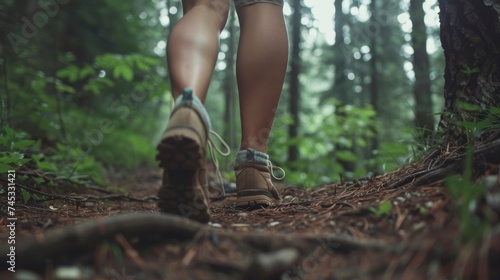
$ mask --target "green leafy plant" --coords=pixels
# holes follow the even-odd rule
[[[68,145],[57,144],[55,148],[50,150],[45,153],[40,153],[32,156],[37,166],[41,171],[54,174],[58,178],[69,179],[75,181],[79,181],[83,178],[94,177],[98,180],[102,177],[104,169],[100,163],[96,161],[94,157],[78,148],[67,146]]]
[[[391,201],[386,201],[382,203],[377,207],[371,207],[368,209],[378,217],[389,214],[392,209],[392,205]]]
[[[376,132],[379,127],[375,112],[370,106],[362,108],[350,105],[340,106],[339,101],[332,99],[314,114],[304,116],[301,121],[301,129],[304,134],[294,139],[288,138],[288,125],[294,120],[287,114],[283,114],[278,117],[273,127],[270,146],[274,147],[269,151],[271,158],[286,170],[295,170],[291,172],[287,172],[286,181],[292,184],[307,186],[314,186],[340,180],[340,174],[343,174],[344,178],[349,178],[366,176],[368,170],[375,167],[359,159],[363,149],[367,148],[369,142],[376,137]],[[288,162],[287,151],[291,145],[296,145],[299,149],[301,160],[293,163]],[[345,163],[354,166],[354,172],[346,173]]]
[[[489,226],[487,222],[474,214],[476,207],[477,200],[484,195],[485,187],[479,184],[474,184],[472,176],[472,148],[469,146],[466,156],[464,173],[460,176],[456,175],[446,178],[446,185],[456,204],[457,212],[460,222],[460,232],[461,238],[464,243],[472,242],[482,237],[483,233]]]
[[[488,108],[483,106],[462,102],[457,102],[457,107],[461,112],[462,121],[455,123],[459,126],[464,128],[469,146],[472,139],[481,137],[485,133],[494,129],[498,129],[500,126],[500,108],[492,106]]]
[[[4,173],[9,170],[13,170],[17,169],[20,165],[24,164],[30,161],[31,159],[25,157],[24,151],[29,148],[34,146],[37,142],[33,140],[26,139],[26,134],[12,129],[8,127],[4,127],[1,135],[0,133],[0,173]]]

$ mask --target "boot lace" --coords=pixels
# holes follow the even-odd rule
[[[270,160],[268,160],[268,167],[270,171],[272,177],[277,180],[282,180],[286,175],[286,173],[284,169],[278,166],[274,166]],[[274,174],[273,170],[279,170],[282,174],[282,176],[279,176],[279,177]]]
[[[222,196],[225,197],[226,195],[223,179],[219,168],[219,163],[216,155],[215,154],[216,152],[222,156],[226,157],[230,155],[231,154],[231,150],[228,144],[224,141],[220,135],[215,132],[211,130],[210,129],[209,134],[209,135],[213,135],[222,145],[226,151],[224,152],[218,147],[216,146],[214,141],[209,137],[208,140],[208,150],[211,158],[216,168],[216,173],[220,183],[221,193],[222,191]]]

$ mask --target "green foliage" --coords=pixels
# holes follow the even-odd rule
[[[0,135],[0,173],[5,173],[9,170],[15,170],[21,165],[27,163],[32,159],[25,158],[25,150],[35,145],[39,146],[36,141],[27,139],[26,133],[19,132],[12,129],[8,127],[4,127]]]
[[[349,163],[356,166],[356,172],[345,177],[364,176],[370,167],[359,160],[359,155],[352,150],[366,148],[370,140],[374,138],[379,124],[375,119],[375,113],[371,107],[361,108],[353,106],[339,106],[338,101],[332,100],[315,114],[303,116],[302,123],[303,135],[295,139],[287,139],[287,127],[292,121],[291,117],[286,114],[279,116],[274,126],[271,139],[272,143],[270,152],[271,158],[279,163],[287,163],[287,151],[289,146],[298,145],[301,158],[298,162],[282,164],[285,169],[292,169],[294,172],[287,172],[286,182],[307,186],[312,186],[341,179],[339,174],[346,173],[342,163]]]
[[[391,201],[384,201],[386,202],[382,203],[377,207],[371,207],[368,209],[378,217],[389,214],[392,209],[392,205]]]
[[[57,178],[69,179],[74,181],[78,181],[83,178],[93,177],[100,178],[103,174],[103,168],[101,164],[96,161],[94,157],[78,148],[60,144],[57,144],[55,148],[50,148],[44,153],[40,153],[32,156],[37,166],[41,171],[55,174]]]
[[[151,164],[154,157],[153,142],[161,120],[157,116],[159,108],[154,105],[168,88],[159,78],[149,74],[159,63],[159,59],[139,54],[122,55],[106,54],[96,57],[93,64],[77,65],[75,55],[65,54],[59,58],[64,67],[57,71],[55,79],[41,71],[32,78],[30,91],[24,86],[26,82],[22,79],[12,82],[8,85],[19,93],[16,97],[12,119],[17,119],[17,126],[31,134],[36,138],[42,138],[52,142],[66,143],[57,147],[52,153],[67,152],[71,154],[80,153],[72,159],[80,159],[73,164],[67,162],[63,165],[78,166],[75,172],[82,175],[85,169],[94,175],[101,167],[89,171],[88,166],[100,161],[106,164],[118,164],[132,169],[142,163]],[[61,159],[45,157],[46,162],[39,162],[47,171],[60,172],[63,177],[69,176],[71,172],[66,167],[61,169]],[[23,65],[14,65],[12,71],[20,75],[33,75],[32,70]],[[3,156],[2,162],[4,165],[16,157],[23,157],[17,150],[9,151],[9,157]],[[63,145],[75,147],[72,151],[63,151]],[[59,95],[53,94],[50,90],[53,85]],[[20,158],[19,164],[28,160]],[[102,138],[97,142],[92,137]],[[16,104],[27,104],[20,107]],[[100,133],[96,137],[96,130]],[[124,154],[123,151],[132,151]]]
[[[489,223],[473,213],[476,211],[476,204],[479,198],[484,195],[485,189],[484,185],[474,184],[472,176],[472,147],[468,148],[465,163],[465,170],[462,176],[457,175],[446,178],[446,185],[456,204],[457,212],[460,222],[460,234],[463,243],[475,242],[482,237],[484,232],[488,229]]]
[[[388,172],[396,169],[407,163],[411,162],[412,157],[410,156],[412,153],[411,149],[411,145],[400,142],[381,142],[376,158],[376,161],[381,163],[382,172]]]
[[[485,133],[492,130],[500,128],[500,108],[492,106],[487,106],[472,104],[460,101],[456,103],[457,108],[460,110],[462,121],[456,123],[457,126],[464,128],[466,134],[467,140],[469,144],[472,139],[479,138]]]

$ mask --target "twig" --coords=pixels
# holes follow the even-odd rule
[[[121,245],[125,252],[139,268],[143,269],[146,267],[146,263],[142,260],[137,252],[130,244],[123,235],[119,234],[116,237],[117,242]]]

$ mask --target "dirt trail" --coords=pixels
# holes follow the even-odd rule
[[[29,265],[36,268],[38,275],[23,270],[23,261],[18,254],[16,269],[19,279],[453,279],[500,279],[500,232],[498,228],[498,213],[489,211],[487,215],[496,227],[488,231],[488,236],[474,246],[461,245],[459,241],[460,227],[454,202],[444,185],[444,175],[439,168],[445,160],[435,160],[431,164],[425,160],[384,175],[338,184],[327,185],[308,190],[296,187],[281,186],[283,205],[246,212],[234,207],[235,194],[229,194],[225,199],[212,202],[213,220],[207,225],[164,215],[160,220],[146,214],[158,216],[155,197],[160,184],[161,175],[157,169],[142,170],[129,178],[110,179],[112,185],[123,185],[131,197],[139,199],[132,201],[124,194],[110,194],[84,188],[71,187],[72,194],[68,195],[68,188],[42,188],[43,192],[63,193],[71,199],[55,199],[42,203],[24,205],[17,203],[17,223],[16,236],[18,248],[22,248],[23,240],[31,240],[41,246],[34,254],[49,254]],[[92,231],[98,238],[78,232],[50,247],[42,247],[62,229],[72,226],[81,226],[93,221],[95,226]],[[100,217],[134,214],[134,219],[115,225]],[[0,246],[4,246],[8,236],[7,220],[0,217]],[[499,165],[491,165],[480,170],[484,174],[498,174]],[[0,273],[0,279],[11,279],[12,273],[4,271]],[[484,210],[485,202],[481,199],[477,209]],[[2,202],[7,199],[1,194]],[[56,247],[56,253],[50,253]],[[1,260],[5,258],[3,250]]]

